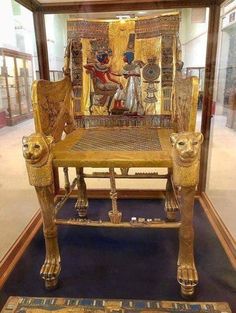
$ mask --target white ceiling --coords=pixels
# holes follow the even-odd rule
[[[176,12],[176,9],[175,11],[171,10],[152,10],[148,11],[124,11],[108,12],[104,12],[92,13],[94,12],[88,13],[79,13],[69,14],[69,18],[83,18],[88,19],[86,18],[97,19],[116,19],[118,15],[119,16],[126,15],[130,15],[130,17],[145,17],[150,16],[148,17],[154,16],[165,13],[170,12]]]

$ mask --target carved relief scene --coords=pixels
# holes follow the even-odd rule
[[[172,100],[173,82],[176,75],[176,64],[181,62],[181,50],[179,42],[179,30],[180,18],[179,13],[173,13],[147,18],[137,18],[125,20],[84,20],[76,18],[67,20],[67,35],[68,43],[66,51],[64,71],[70,72],[73,86],[75,111],[80,115],[129,115],[133,116],[169,114],[172,110]]]

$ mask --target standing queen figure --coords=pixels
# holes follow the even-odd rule
[[[129,108],[129,113],[142,115],[143,113],[144,115],[144,110],[142,105],[141,88],[141,72],[142,62],[140,61],[133,61],[134,59],[134,52],[132,51],[126,51],[123,58],[124,62],[127,63],[123,68],[123,75],[127,80],[126,86],[124,92],[125,90],[125,106],[128,110]]]

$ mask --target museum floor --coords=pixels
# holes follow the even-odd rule
[[[33,120],[29,120],[12,127],[7,127],[0,129],[0,159],[1,161],[0,174],[0,262],[9,249],[19,236],[34,215],[38,208],[38,204],[34,190],[28,183],[27,175],[25,166],[21,151],[21,140],[22,136],[30,134],[33,130]],[[217,115],[214,119],[214,136],[212,157],[210,177],[210,181],[208,187],[211,200],[217,204],[218,212],[232,235],[236,238],[236,227],[235,218],[231,218],[235,215],[235,196],[234,198],[236,175],[236,164],[235,160],[236,150],[236,132],[225,127],[225,117]],[[146,181],[138,182],[137,181],[129,182],[128,188],[148,188],[153,189],[153,181]],[[93,179],[88,182],[88,188],[108,188],[108,181]],[[127,188],[127,181],[120,181],[118,187],[122,188]]]

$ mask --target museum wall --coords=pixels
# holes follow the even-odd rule
[[[189,67],[205,67],[206,48],[207,42],[207,38],[208,20],[209,10],[207,9],[200,14],[199,19],[193,19],[196,13],[195,9],[190,9],[185,9],[181,10],[181,15],[182,17],[180,27],[180,39],[182,46],[182,55],[184,63],[184,68]],[[203,18],[205,13],[205,19]]]

